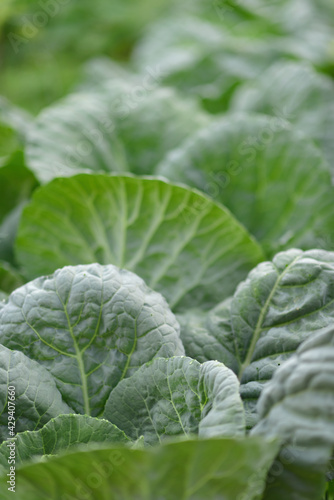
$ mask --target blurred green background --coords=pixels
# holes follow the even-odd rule
[[[225,101],[238,83],[256,76],[278,59],[285,58],[309,61],[318,71],[334,75],[334,2],[330,0],[233,0],[198,0],[179,2],[175,0],[49,0],[0,0],[0,93],[16,104],[34,113],[66,94],[80,79],[82,64],[86,61],[98,56],[105,55],[118,61],[129,61],[135,68],[138,60],[158,60],[167,47],[174,50],[169,52],[166,60],[183,64],[184,72],[179,70],[172,83],[189,90],[189,83],[184,80],[190,77],[200,85],[204,85],[203,92],[211,98],[210,93],[215,93],[203,79],[219,80],[225,89],[224,96]],[[137,42],[144,39],[138,53]]]
[[[129,0],[125,2],[121,0],[44,0],[33,1],[21,0],[1,0],[0,13],[1,44],[0,93],[14,102],[35,112],[66,93],[78,77],[81,63],[97,55],[105,54],[119,60],[127,59],[134,43],[141,34],[147,24],[170,9],[172,2],[164,0]]]

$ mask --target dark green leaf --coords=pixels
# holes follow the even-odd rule
[[[272,377],[278,367],[294,354],[301,343],[308,338],[313,337],[324,328],[332,324],[334,316],[334,253],[318,250],[304,251],[293,249],[276,255],[272,262],[261,263],[252,271],[244,282],[240,283],[232,299],[224,302],[198,319],[194,315],[190,321],[189,315],[179,316],[182,329],[182,337],[187,355],[191,355],[201,360],[216,359],[224,363],[237,374],[241,382],[240,391],[245,405],[247,425],[251,427],[257,422],[256,404],[263,388]]]
[[[273,65],[253,82],[242,87],[234,98],[232,107],[236,110],[254,111],[281,116],[293,123],[301,130],[317,142],[325,154],[331,167],[333,167],[334,153],[334,143],[333,139],[334,129],[334,84],[332,79],[316,72],[312,67],[304,63],[288,62],[282,61]]]
[[[158,173],[176,182],[183,182],[203,190],[216,200],[227,206],[232,212],[265,247],[270,255],[280,250],[296,245],[304,249],[319,247],[318,242],[326,236],[328,231],[333,231],[333,190],[331,183],[330,170],[321,153],[309,140],[293,129],[282,119],[257,115],[229,115],[217,121],[196,134],[178,149],[170,153],[157,169]],[[329,217],[331,222],[331,227],[327,227]]]
[[[198,433],[200,437],[242,436],[245,431],[244,410],[239,394],[239,385],[236,377],[233,372],[218,362],[209,361],[201,365],[193,359],[184,357],[174,357],[170,359],[158,359],[144,366],[130,378],[119,383],[110,395],[105,407],[104,416],[127,434],[133,441],[143,435],[146,444],[160,442],[168,436],[187,435]]]
[[[115,126],[105,107],[103,101],[91,93],[83,93],[81,94],[74,94],[46,109],[40,114],[32,125],[27,138],[26,154],[27,164],[40,182],[44,183],[56,177],[67,177],[83,171],[127,171],[124,148],[114,132]]]
[[[234,336],[231,323],[230,310],[232,298],[228,298],[223,302],[207,313],[200,310],[190,310],[183,314],[176,315],[181,327],[181,338],[187,355],[202,363],[211,360],[217,360],[223,363],[230,368],[236,373],[238,372],[238,362],[235,356],[235,351]]]
[[[63,401],[61,395],[56,386],[55,380],[45,368],[35,361],[30,359],[22,353],[17,351],[12,351],[1,345],[0,346],[0,441],[10,438],[9,431],[9,422],[14,424],[11,430],[15,433],[27,430],[34,430],[40,428],[51,419],[62,413],[70,413],[70,409]],[[14,419],[9,419],[8,411],[13,412]],[[10,401],[7,400],[10,395]]]
[[[271,474],[271,481],[268,485],[264,498],[270,500],[282,499],[311,500],[320,499],[325,485],[325,474],[328,462],[331,457],[334,444],[334,333],[332,325],[314,337],[307,340],[301,345],[296,354],[279,369],[263,391],[258,403],[258,409],[260,420],[256,427],[252,430],[253,435],[263,435],[267,437],[280,436],[285,445],[280,454],[277,464],[281,466],[281,472],[278,478]]]
[[[0,260],[0,291],[8,293],[12,292],[16,288],[23,285],[24,281],[23,279],[14,268],[13,268],[6,262]]]
[[[19,350],[48,369],[55,379],[58,388],[64,399],[74,412],[96,416],[102,412],[110,392],[122,379],[131,375],[143,364],[153,358],[183,354],[184,350],[179,337],[179,325],[161,295],[149,289],[139,277],[125,270],[121,270],[111,265],[103,266],[93,264],[88,266],[66,267],[55,272],[52,276],[39,278],[14,291],[0,311],[0,342],[7,347]]]
[[[40,430],[21,432],[16,435],[15,446],[16,464],[29,461],[30,459],[45,455],[54,455],[63,452],[76,445],[82,445],[94,443],[113,443],[117,442],[126,443],[130,441],[122,431],[108,421],[91,417],[86,415],[69,414],[57,416],[44,425]],[[8,467],[9,449],[5,441],[0,447],[0,465],[3,465],[4,470]]]
[[[0,223],[4,218],[4,217],[18,205],[30,198],[32,192],[37,186],[37,182],[34,176],[27,168],[24,163],[23,153],[21,151],[17,151],[10,156],[0,167],[0,184],[1,188],[0,209]]]

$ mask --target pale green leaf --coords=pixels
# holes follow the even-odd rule
[[[26,155],[28,165],[38,179],[44,183],[56,177],[66,177],[81,172],[94,172],[98,171],[117,172],[131,171],[135,173],[150,174],[168,151],[178,146],[185,139],[201,127],[209,123],[210,119],[200,108],[196,101],[182,98],[172,89],[156,89],[158,77],[153,69],[145,77],[129,82],[119,77],[93,91],[87,91],[71,95],[41,112],[32,125],[27,138]]]
[[[202,111],[196,101],[189,98],[182,97],[173,88],[158,88],[152,91],[145,88],[145,81],[149,87],[158,83],[154,79],[159,80],[159,71],[155,77],[153,70],[142,78],[137,86],[132,87],[130,94],[124,95],[119,99],[120,115],[117,120],[117,131],[118,135],[126,147],[126,153],[129,170],[137,175],[154,174],[157,165],[167,153],[180,145],[186,139],[202,127],[206,126],[211,120],[209,115]],[[105,92],[109,99],[109,86],[100,92]]]

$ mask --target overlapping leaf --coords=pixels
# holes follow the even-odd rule
[[[106,59],[89,62],[86,68],[86,76],[82,85],[79,89],[96,93],[103,102],[106,109],[114,124],[118,136],[124,145],[128,170],[136,174],[153,174],[157,164],[165,156],[167,152],[175,148],[196,131],[211,122],[211,117],[201,109],[196,99],[183,96],[171,87],[160,87],[164,74],[160,64],[151,65],[147,66],[142,74],[132,73]]]
[[[146,444],[152,444],[161,441],[169,436],[183,435],[187,436],[198,433],[200,437],[241,436],[245,433],[244,409],[239,394],[239,383],[233,372],[220,363],[210,361],[201,365],[195,360],[185,357],[174,357],[170,359],[158,359],[143,367],[135,374],[127,380],[120,382],[110,395],[105,407],[104,417],[112,422],[134,440],[143,435]]]
[[[28,431],[18,433],[15,437],[15,450],[16,464],[28,461],[33,458],[40,457],[44,455],[54,455],[68,451],[72,447],[78,445],[85,445],[93,443],[126,443],[131,441],[116,426],[105,420],[78,414],[59,415],[46,423],[39,431]],[[0,466],[3,466],[4,470],[8,467],[8,461],[10,453],[8,442],[4,442],[0,447]]]
[[[33,124],[27,138],[26,152],[28,165],[40,181],[44,183],[56,177],[70,176],[83,171],[96,171],[119,172],[130,171],[149,174],[168,151],[176,147],[193,132],[209,122],[209,118],[194,101],[181,98],[173,89],[156,89],[159,74],[152,70],[135,84],[119,78],[93,92],[83,92],[70,95],[65,99],[42,111]]]
[[[331,183],[330,170],[321,153],[310,141],[291,128],[286,121],[278,118],[259,115],[241,115],[237,114],[224,117],[196,134],[178,149],[170,153],[157,169],[158,173],[176,182],[183,182],[201,189],[229,208],[232,212],[265,247],[270,254],[292,246],[299,246],[303,248],[325,247],[324,240],[331,235],[334,217],[333,208],[333,190]],[[332,242],[329,249],[333,248]]]
[[[8,261],[14,263],[13,246],[16,235],[17,228],[24,204],[25,204],[38,184],[35,178],[25,165],[23,153],[20,149],[8,156],[0,162],[0,184],[1,188],[0,209],[0,258]]]
[[[35,361],[30,359],[22,353],[8,349],[0,344],[0,441],[10,438],[9,432],[10,430],[14,433],[29,430],[39,429],[52,418],[62,414],[70,413],[70,408],[65,404],[53,378],[49,371]],[[11,405],[8,409],[8,394],[9,388],[11,391]],[[9,410],[14,418],[9,419]],[[0,307],[0,315],[2,310]]]
[[[7,293],[11,292],[16,288],[22,285],[24,282],[23,278],[19,275],[17,271],[13,268],[6,262],[0,260],[0,291]]]
[[[146,31],[144,36],[135,47],[132,59],[134,66],[142,71],[149,66],[159,65],[163,72],[162,83],[175,86],[188,94],[192,93],[200,96],[212,114],[228,109],[230,99],[239,85],[252,80],[262,74],[273,61],[285,58],[309,61],[318,67],[325,68],[330,74],[334,64],[333,53],[331,49],[333,25],[332,18],[333,10],[328,14],[324,5],[307,0],[301,4],[298,0],[281,0],[277,2],[266,2],[261,0],[250,3],[246,1],[235,2],[215,0],[211,3],[191,1],[183,11],[165,17],[154,24]]]
[[[199,309],[186,311],[184,314],[178,314],[177,319],[181,326],[181,338],[187,355],[202,363],[214,359],[218,360],[230,368],[236,373],[238,372],[238,362],[235,355],[235,344],[234,335],[231,322],[231,314],[230,309],[233,298],[230,297],[208,312],[203,311]]]
[[[22,151],[16,151],[1,164],[0,165],[0,182],[1,188],[0,211],[0,223],[6,215],[13,210],[20,204],[28,199],[33,191],[37,186],[37,182],[32,173],[27,168],[25,165]]]
[[[239,285],[232,299],[218,306],[206,315],[202,316],[194,329],[185,316],[179,318],[183,329],[182,337],[187,355],[191,355],[201,360],[203,356],[223,362],[235,371],[241,382],[240,390],[245,406],[248,426],[252,426],[257,420],[256,403],[265,384],[270,380],[277,368],[290,357],[304,340],[315,335],[333,322],[334,312],[334,253],[317,250],[303,252],[299,250],[290,250],[276,255],[272,262],[261,263],[250,273],[246,281]],[[203,330],[210,343],[201,353],[203,340]],[[214,349],[208,349],[211,343]]]
[[[236,110],[258,112],[282,116],[293,123],[308,136],[316,141],[323,151],[333,171],[334,157],[333,137],[334,131],[334,83],[330,78],[318,73],[308,65],[304,63],[288,62],[277,62],[253,82],[242,87],[234,96],[232,106]]]
[[[332,325],[316,336],[305,341],[294,356],[281,367],[264,390],[258,403],[260,421],[252,431],[253,435],[278,436],[284,441],[285,446],[279,456],[279,461],[281,472],[278,478],[272,473],[264,498],[270,500],[285,498],[293,498],[306,500],[320,497],[324,487],[326,466],[331,457],[334,444],[334,333]]]

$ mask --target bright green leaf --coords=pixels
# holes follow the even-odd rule
[[[15,496],[17,500],[35,500],[39,498],[51,500],[73,500],[82,497],[86,500],[142,500],[155,499],[174,500],[179,497],[185,500],[215,500],[220,497],[226,500],[252,500],[261,494],[264,488],[266,474],[278,449],[278,444],[274,441],[267,441],[260,438],[191,440],[183,442],[168,443],[144,450],[113,447],[72,452],[34,464],[22,466],[16,471],[17,485]],[[2,478],[3,500],[12,499],[13,493],[7,491],[6,479]]]
[[[112,263],[130,270],[141,276],[150,287],[164,295],[172,308],[179,310],[197,306],[209,308],[233,292],[236,286],[251,268],[264,258],[261,249],[229,212],[198,192],[156,179],[99,175],[82,175],[66,179],[57,179],[37,192],[31,204],[24,211],[17,241],[17,257],[29,278],[49,273],[65,265],[96,262],[104,264]]]
[[[26,112],[15,107],[5,98],[0,96],[0,160],[18,149],[22,147],[22,143],[29,127],[31,118]]]

